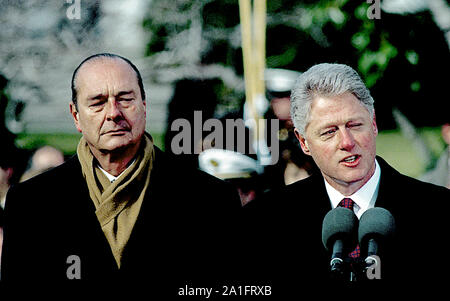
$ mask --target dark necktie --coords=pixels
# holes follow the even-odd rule
[[[349,198],[345,198],[341,200],[341,201],[338,205],[338,207],[342,207],[347,208],[353,211],[354,203],[355,202],[351,199]],[[356,247],[351,253],[350,252],[348,256],[352,258],[358,258],[360,255],[360,248],[358,243]]]

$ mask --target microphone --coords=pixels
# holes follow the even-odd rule
[[[328,251],[332,249],[332,254],[330,264],[331,272],[337,274],[343,274],[344,265],[343,264],[343,260],[351,247],[357,243],[355,243],[357,236],[357,229],[358,219],[352,210],[342,207],[338,207],[329,211],[324,218],[322,228],[322,240],[323,244]]]
[[[373,255],[378,255],[381,246],[385,245],[393,236],[396,228],[394,218],[388,210],[380,207],[375,207],[368,210],[362,214],[359,221],[358,238],[360,244],[361,252],[367,251],[367,256],[365,260],[367,264],[377,263],[377,257]]]

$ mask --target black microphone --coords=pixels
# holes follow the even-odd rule
[[[329,211],[324,218],[322,228],[322,240],[323,244],[327,250],[332,250],[332,254],[330,264],[331,271],[338,274],[342,274],[344,268],[343,261],[352,246],[356,245],[358,219],[352,210],[342,207],[338,207]]]
[[[366,263],[371,264],[376,263],[376,257],[373,255],[379,255],[380,247],[384,246],[390,240],[391,240],[395,232],[395,220],[391,213],[386,209],[379,207],[368,209],[368,210],[362,214],[359,221],[358,238],[360,244],[361,252],[363,253],[367,252]]]

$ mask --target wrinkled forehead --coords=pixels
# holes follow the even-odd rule
[[[74,82],[75,89],[80,96],[86,94],[97,93],[116,92],[124,90],[131,90],[140,95],[139,90],[138,76],[134,69],[125,61],[119,58],[103,57],[95,57],[83,63],[80,67],[75,77]]]
[[[321,96],[315,97],[311,103],[311,108],[308,120],[307,126],[313,123],[318,127],[325,127],[330,124],[345,124],[346,122],[360,120],[370,120],[371,118],[370,113],[366,107],[351,93],[345,93],[341,95],[331,96]]]

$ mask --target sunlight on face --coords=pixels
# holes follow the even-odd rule
[[[376,145],[375,140],[378,132],[375,119],[354,95],[349,92],[342,95],[326,97],[320,95],[314,99],[312,103],[309,122],[306,128],[304,137],[297,134],[303,150],[307,154],[312,156],[327,181],[334,187],[359,186],[358,189],[368,181],[374,172],[375,165]]]
[[[146,103],[142,100],[135,71],[125,61],[115,58],[99,58],[88,62],[80,68],[76,80],[76,85],[78,92],[78,111],[72,113],[77,129],[82,132],[90,147],[103,152],[109,152],[130,147],[139,143],[145,130],[146,110]]]

